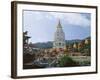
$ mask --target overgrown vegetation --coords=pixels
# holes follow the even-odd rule
[[[69,67],[74,66],[78,66],[79,64],[70,57],[65,55],[66,56],[61,57],[59,60],[59,66],[62,67]]]

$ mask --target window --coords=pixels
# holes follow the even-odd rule
[[[59,47],[61,44],[62,43],[59,43]]]

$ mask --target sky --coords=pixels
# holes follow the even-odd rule
[[[28,31],[28,35],[32,38],[30,38],[30,42],[35,43],[40,42],[44,42],[53,41],[54,39],[54,34],[56,31],[57,26],[60,19],[60,22],[62,26],[63,30],[65,34],[65,39],[68,40],[79,39],[83,39],[90,36],[91,30],[90,32],[91,28],[91,14],[89,13],[79,13],[73,12],[75,13],[67,12],[56,12],[38,11],[24,10],[23,13],[23,32]]]

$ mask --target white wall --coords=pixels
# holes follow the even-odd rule
[[[10,12],[11,8],[10,9],[11,5],[11,0],[0,0],[0,80],[14,80],[10,78],[11,58],[11,10]],[[98,74],[84,75],[67,76],[58,77],[40,78],[29,78],[25,80],[100,80],[100,70],[99,68],[99,72]],[[100,0],[30,0],[33,1],[52,2],[58,3],[75,4],[79,4],[94,5],[98,5],[99,7],[99,15],[100,13]],[[99,58],[98,63],[100,69],[100,54],[98,56]],[[99,46],[97,47],[100,47],[100,36],[98,39],[98,42],[99,40],[98,44]],[[98,27],[99,31],[98,29],[99,36],[100,34],[100,28]],[[99,22],[100,20],[100,16],[98,16]],[[100,24],[98,25],[99,27],[100,25]],[[99,51],[98,54],[100,51],[100,49]],[[27,0],[23,0],[25,1]],[[22,80],[24,80],[23,78]]]

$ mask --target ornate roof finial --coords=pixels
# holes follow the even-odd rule
[[[57,28],[62,28],[60,21],[59,19]]]

